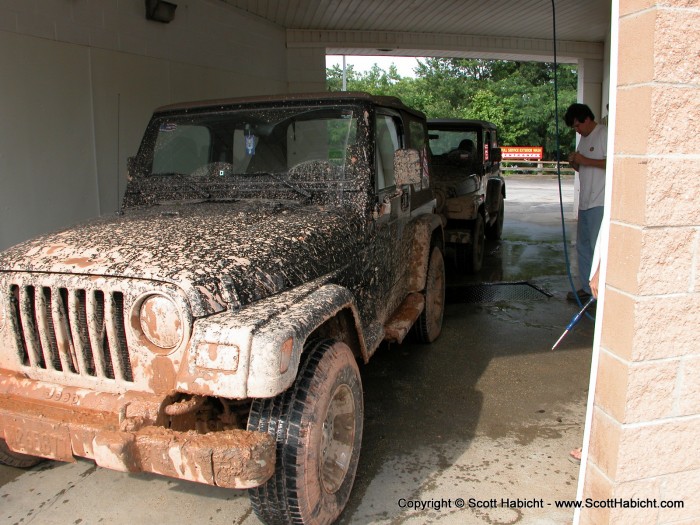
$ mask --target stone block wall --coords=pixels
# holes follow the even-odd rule
[[[580,516],[580,524],[619,523],[700,523],[700,454],[696,445],[700,440],[700,180],[696,168],[700,155],[700,136],[694,128],[700,117],[700,3],[696,0],[620,0],[618,79],[611,79],[617,98],[611,217],[604,312],[588,458],[585,470],[584,498],[655,500],[657,507],[584,509]],[[662,508],[663,501],[683,501],[682,508]]]

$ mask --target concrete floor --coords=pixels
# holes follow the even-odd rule
[[[564,299],[570,285],[566,276],[559,210],[559,192],[556,179],[508,177],[507,184],[506,216],[503,241],[488,243],[484,267],[478,276],[466,277],[448,272],[448,300],[442,336],[433,345],[407,344],[382,347],[363,370],[366,415],[362,454],[352,495],[340,524],[571,524],[572,512],[555,509],[554,500],[574,499],[579,468],[567,460],[569,450],[581,444],[593,337],[593,322],[585,317],[553,353],[550,349],[578,308]],[[129,475],[94,467],[92,462],[80,460],[73,464],[48,462],[26,472],[0,465],[0,519],[7,524],[110,524],[193,523],[254,525],[258,522],[243,491],[232,491],[150,475]],[[492,282],[525,282],[549,292],[552,298],[534,290],[529,297],[483,302],[470,301],[471,285]],[[563,180],[565,210],[572,209],[573,179]],[[538,508],[509,508],[500,504],[503,499],[534,502]],[[566,221],[570,247],[574,239],[570,210]],[[431,507],[420,509],[411,507],[417,500]],[[458,508],[458,497],[465,501],[465,508]],[[506,292],[516,288],[500,286]]]

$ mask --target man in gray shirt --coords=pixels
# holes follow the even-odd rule
[[[579,174],[580,189],[576,245],[578,258],[578,273],[581,287],[576,293],[580,301],[585,302],[592,296],[589,281],[594,249],[602,220],[605,190],[607,145],[607,129],[605,125],[596,123],[594,114],[587,105],[576,103],[569,107],[565,115],[565,123],[581,135],[576,152],[570,154],[568,160],[570,164]],[[567,295],[568,300],[576,301],[575,295],[571,292]]]

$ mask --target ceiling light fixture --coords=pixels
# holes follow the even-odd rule
[[[146,19],[164,23],[170,23],[174,18],[175,12],[177,5],[173,3],[162,0],[145,0],[146,12]]]

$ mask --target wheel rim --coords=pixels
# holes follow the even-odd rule
[[[336,492],[341,486],[349,470],[353,450],[355,434],[355,416],[356,412],[355,403],[352,391],[348,385],[342,384],[335,389],[322,427],[321,464],[321,480],[325,491],[331,494]]]

